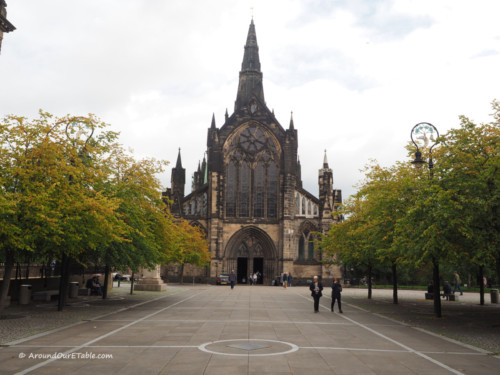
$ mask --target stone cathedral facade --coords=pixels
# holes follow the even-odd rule
[[[172,202],[171,209],[174,214],[184,218],[205,231],[211,254],[211,265],[203,269],[185,267],[184,276],[195,276],[197,281],[214,282],[216,275],[229,273],[235,269],[239,283],[245,283],[250,273],[259,272],[262,276],[259,281],[268,286],[282,271],[293,274],[295,284],[304,283],[315,275],[328,279],[341,276],[339,267],[322,264],[322,254],[318,251],[317,232],[325,232],[337,219],[334,213],[342,201],[341,191],[333,188],[333,173],[329,166],[326,155],[318,176],[319,198],[302,187],[301,166],[298,156],[298,135],[292,117],[286,130],[265,103],[263,83],[255,26],[252,19],[246,42],[234,110],[230,116],[226,110],[224,124],[217,128],[214,116],[208,130],[206,155],[194,175],[190,193],[185,195],[186,180],[180,150],[171,177],[171,188],[164,193]],[[178,270],[173,266],[168,266],[162,271],[168,280],[175,281]]]

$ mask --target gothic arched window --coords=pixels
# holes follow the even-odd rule
[[[305,229],[300,235],[299,239],[298,254],[298,259],[301,260],[307,259],[310,260],[315,260],[315,249],[314,236],[309,229]],[[307,225],[306,228],[310,228]],[[307,250],[307,255],[306,253]]]
[[[279,170],[281,150],[279,144],[273,134],[264,127],[256,123],[252,123],[240,127],[230,136],[224,146],[224,157],[226,165],[225,194],[225,217],[237,217],[274,218],[278,217],[278,213],[280,170]]]
[[[254,184],[253,191],[254,195],[253,212],[254,217],[264,217],[264,198],[265,184],[264,186],[265,178],[265,171],[264,166],[262,162],[258,162],[255,168],[254,173]]]
[[[308,259],[314,259],[314,238],[312,234],[310,234],[308,240]]]
[[[302,201],[302,215],[305,215],[306,214],[305,209],[306,211],[306,206],[305,199],[303,196]]]
[[[298,193],[296,195],[296,210],[295,210],[298,215],[300,208],[300,197]]]
[[[308,204],[308,210],[307,214],[310,215],[312,214],[312,210],[311,201],[309,201]]]
[[[303,260],[305,259],[304,248],[304,237],[301,235],[299,239],[299,245],[298,258],[299,260]]]
[[[227,172],[226,176],[227,180],[226,187],[226,217],[234,217],[236,214],[236,195],[237,177],[237,173],[236,175],[237,170],[236,165],[234,161],[230,161],[227,168]]]
[[[273,218],[277,217],[277,207],[278,185],[278,178],[279,172],[278,167],[273,161],[268,167],[267,190],[267,216]]]
[[[239,174],[239,217],[249,217],[250,191],[250,168],[247,162],[243,162],[239,169],[240,176]]]

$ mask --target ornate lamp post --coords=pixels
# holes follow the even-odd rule
[[[435,126],[426,122],[416,124],[412,129],[411,134],[411,140],[416,147],[415,158],[411,163],[417,167],[421,167],[428,162],[429,174],[431,179],[433,175],[433,168],[432,149],[437,144],[437,140],[439,136],[439,132]],[[441,317],[440,283],[439,280],[439,260],[433,257],[433,288],[434,310],[437,317]],[[422,155],[421,150],[424,150],[429,147],[429,160],[422,159]]]
[[[422,154],[420,150],[425,149],[430,145],[429,152],[429,158],[428,165],[431,177],[433,173],[432,168],[433,170],[432,149],[436,144],[437,139],[439,135],[437,128],[433,125],[429,123],[425,122],[421,122],[414,126],[411,132],[411,139],[413,143],[417,149],[415,153],[415,158],[412,162],[416,167],[420,167],[428,161],[422,159]]]
[[[86,148],[87,144],[92,137],[94,130],[94,128],[87,118],[80,117],[76,117],[70,119],[66,126],[65,131],[67,138],[71,142],[73,147],[77,148],[80,144],[84,146],[78,151],[78,157],[85,160],[86,154]],[[64,251],[63,253],[61,261],[61,276],[59,290],[58,311],[61,311],[66,303],[68,281],[69,281],[70,260]],[[71,184],[73,181],[73,177],[71,174],[68,178]],[[75,160],[71,160],[72,165]],[[59,121],[56,125],[60,125]]]

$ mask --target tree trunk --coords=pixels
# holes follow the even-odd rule
[[[133,295],[134,285],[134,272],[132,272],[131,279],[130,294],[131,295]]]
[[[26,268],[26,274],[25,272],[26,277],[26,281],[30,280],[29,279],[29,275],[30,261],[28,260]]]
[[[102,298],[105,299],[107,298],[108,287],[109,277],[109,266],[107,265],[105,265],[105,272],[104,283],[103,294]]]
[[[484,280],[483,282],[484,274],[484,265],[481,265],[479,268],[479,277],[480,293],[480,305],[484,305]]]
[[[62,311],[66,304],[68,289],[69,271],[70,259],[63,253],[61,264],[61,272],[59,290],[58,311]]]
[[[372,265],[368,266],[368,299],[371,299],[372,297]]]
[[[184,264],[185,263],[181,264],[180,271],[180,284],[183,284],[183,274],[184,268]]]
[[[433,272],[434,290],[433,294],[434,300],[434,312],[436,316],[436,317],[440,318],[442,316],[441,313],[441,305],[440,290],[439,269],[439,263],[437,260],[433,259]]]
[[[398,291],[397,272],[397,267],[396,262],[392,262],[392,266],[393,286],[393,304],[398,304]]]
[[[10,285],[10,282],[14,265],[14,252],[6,249],[6,259],[4,273],[2,286],[0,292],[0,314],[5,307],[7,302],[7,298]]]

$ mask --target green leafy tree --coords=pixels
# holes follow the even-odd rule
[[[347,217],[341,222],[332,225],[329,230],[325,235],[321,235],[321,248],[329,262],[339,264],[348,264],[349,266],[362,267],[366,268],[367,272],[368,294],[368,299],[372,298],[372,272],[377,263],[376,248],[373,238],[376,232],[372,222],[370,222],[367,214],[368,202],[355,196],[353,199],[348,200],[336,214]]]
[[[437,165],[436,172],[439,179],[439,185],[450,194],[460,211],[455,212],[461,216],[460,226],[457,230],[457,245],[460,249],[456,260],[456,264],[471,263],[478,267],[481,292],[480,297],[480,303],[484,305],[484,287],[482,281],[485,266],[496,262],[498,271],[500,263],[500,247],[499,243],[500,229],[499,211],[500,197],[500,108],[499,102],[493,102],[494,120],[489,124],[476,125],[467,117],[461,115],[461,128],[451,130],[445,135],[442,143],[436,154]]]
[[[190,225],[185,219],[178,219],[172,223],[174,224],[169,231],[169,243],[165,250],[165,255],[164,262],[178,264],[180,267],[180,282],[183,282],[184,265],[189,264],[200,267],[208,265],[210,261],[210,254],[208,248],[208,243],[205,237],[205,234],[201,228]]]

